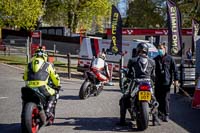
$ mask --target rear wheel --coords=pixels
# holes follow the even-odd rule
[[[36,104],[34,103],[30,103],[32,102],[26,104],[24,114],[25,112],[25,125],[29,133],[37,133],[39,129],[39,120],[40,114],[39,116],[39,111]]]
[[[80,89],[79,94],[80,99],[85,99],[89,97],[90,96],[91,84],[89,81],[85,81],[82,85]]]
[[[149,106],[148,102],[140,102],[139,105],[139,111],[137,115],[137,121],[136,122],[138,129],[143,131],[144,130],[148,128],[149,116]]]

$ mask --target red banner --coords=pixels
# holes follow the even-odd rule
[[[151,35],[149,36],[158,35],[168,35],[168,29],[164,29],[165,28],[161,29],[122,29],[122,34],[125,35]],[[192,35],[192,29],[182,29],[182,35],[188,35],[188,36]],[[112,33],[111,29],[107,29],[107,32],[106,30],[107,35],[111,35]]]

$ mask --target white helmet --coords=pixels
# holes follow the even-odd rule
[[[104,53],[99,53],[99,58],[102,58],[104,61],[106,58],[106,54]]]

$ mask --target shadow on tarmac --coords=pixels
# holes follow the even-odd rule
[[[60,96],[59,99],[66,100],[80,100],[79,96],[77,95],[78,96],[72,95],[67,95],[65,96]]]
[[[92,118],[82,118],[72,117],[70,118],[55,118],[58,119],[64,119],[65,121],[61,123],[55,123],[52,125],[59,126],[74,126],[74,130],[78,130],[93,131],[101,131],[103,132],[110,131],[131,132],[137,132],[138,130],[136,126],[132,123],[127,120],[128,124],[127,126],[121,126],[118,124],[119,120],[119,118],[110,117]]]
[[[0,132],[3,133],[20,133],[21,131],[20,126],[21,128],[21,123],[13,123],[11,124],[0,124]]]
[[[177,124],[189,132],[194,133],[200,133],[200,127],[199,123],[200,119],[200,110],[194,109],[191,106],[191,101],[186,97],[181,95],[175,94],[171,94],[170,105],[170,119]]]

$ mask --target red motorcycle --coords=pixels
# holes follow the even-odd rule
[[[86,74],[86,78],[82,85],[81,86],[79,93],[80,100],[81,99],[86,99],[90,96],[92,95],[96,96],[100,94],[103,89],[104,85],[104,83],[99,80],[95,74],[91,71],[87,71]]]

